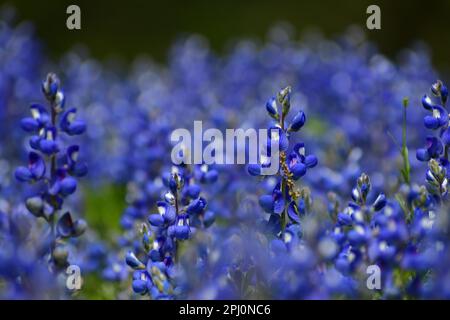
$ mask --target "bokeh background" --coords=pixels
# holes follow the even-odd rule
[[[329,36],[341,34],[350,24],[365,26],[367,16],[366,9],[370,4],[378,4],[382,12],[382,30],[367,31],[368,38],[378,44],[382,53],[394,57],[401,49],[409,46],[419,39],[427,43],[432,50],[433,63],[441,70],[449,70],[450,44],[449,40],[450,21],[449,17],[450,1],[403,1],[343,0],[338,2],[333,0],[307,1],[230,0],[210,1],[151,1],[137,0],[119,1],[97,0],[93,1],[53,0],[38,1],[16,0],[3,2],[12,4],[16,7],[21,19],[33,21],[38,35],[48,46],[49,54],[57,56],[78,44],[84,44],[88,47],[92,56],[101,59],[117,58],[131,60],[138,54],[144,53],[163,63],[171,44],[181,35],[195,33],[205,36],[213,49],[219,52],[225,50],[234,39],[245,37],[263,40],[271,26],[278,22],[286,22],[292,25],[299,36],[306,30],[317,29]],[[82,11],[82,31],[70,31],[65,28],[66,9],[69,4],[78,4]]]
[[[104,115],[109,129],[118,135],[122,134],[121,128],[114,132],[115,121],[109,122],[108,115],[121,109],[121,103],[112,93],[117,91],[119,97],[128,93],[127,80],[133,90],[148,90],[148,86],[133,88],[138,83],[117,75],[128,74],[117,70],[123,65],[125,71],[137,57],[144,55],[163,65],[168,62],[174,43],[185,35],[200,34],[205,38],[217,56],[226,55],[237,41],[247,38],[266,44],[269,31],[280,22],[289,25],[295,40],[312,31],[321,32],[328,40],[340,36],[352,25],[359,26],[366,34],[367,39],[377,45],[380,52],[394,60],[401,51],[414,45],[418,42],[429,49],[433,65],[444,78],[450,72],[450,43],[448,39],[450,1],[379,1],[353,0],[333,1],[329,0],[313,1],[233,1],[146,1],[142,0],[114,1],[101,0],[81,1],[52,0],[38,1],[23,0],[9,1],[0,0],[0,8],[8,4],[15,9],[15,21],[30,21],[35,29],[35,36],[43,46],[43,56],[58,61],[74,48],[84,47],[88,52],[87,57],[106,62],[102,67],[102,81],[90,83],[82,87],[84,74],[89,81],[92,64],[84,64],[84,68],[78,68],[78,60],[66,56],[59,67],[68,65],[64,76],[70,90],[70,99],[81,108],[94,101],[108,108]],[[83,206],[78,211],[82,212],[90,227],[102,241],[106,242],[123,233],[119,221],[127,206],[127,189],[124,183],[117,182],[115,175],[109,175],[107,184],[97,184],[95,180],[84,183],[80,191]],[[399,69],[398,83],[387,82],[386,86],[394,92],[397,84],[403,88],[409,82],[423,88],[422,82],[429,84],[428,78],[433,77],[426,59],[420,54],[415,61],[405,64],[415,72]],[[120,287],[93,276],[84,284],[83,297],[100,299],[116,297]],[[157,104],[162,102],[174,106],[191,92],[197,98],[196,86],[188,74],[179,82],[173,82],[178,94],[171,100],[166,101],[164,96],[158,96]],[[82,12],[82,29],[71,31],[66,28],[66,8],[72,4],[80,5]],[[382,30],[365,30],[367,16],[366,9],[371,4],[380,5],[382,13]],[[371,96],[364,88],[383,83],[383,77],[376,83],[376,72],[366,78],[358,92],[367,94],[367,98],[360,101],[383,105],[382,95]],[[371,119],[371,123],[382,122],[390,117],[376,117],[380,114],[369,103],[368,112],[353,114],[357,119],[361,115]],[[193,65],[185,66],[173,58],[169,71],[177,72],[194,69]],[[313,116],[309,122],[311,132],[322,131],[328,127]],[[316,97],[321,77],[330,78],[325,72],[306,91]],[[412,96],[412,105],[419,105],[418,100],[424,91],[405,90]],[[387,91],[385,107],[395,105],[396,97],[389,97],[391,91]],[[346,93],[338,96],[343,99],[335,105],[348,107]],[[348,63],[349,72],[358,77],[359,68]],[[150,97],[159,88],[157,83],[143,96]],[[90,162],[101,166],[104,159],[99,155]],[[339,59],[342,65],[331,70],[331,74],[346,66],[344,59]],[[412,122],[422,124],[422,116],[418,112]],[[131,100],[125,107],[135,110],[136,101]],[[240,83],[240,72],[238,76],[230,80],[230,84]],[[374,64],[383,71],[383,62],[377,59]],[[355,53],[353,58],[363,56],[365,51]],[[169,124],[174,125],[173,118],[164,118]],[[388,138],[384,143],[390,146],[395,145]],[[255,83],[263,82],[257,73]],[[180,46],[179,53],[189,48]],[[131,79],[138,79],[139,71],[135,74]],[[365,59],[360,67],[367,67]],[[117,102],[110,110],[112,100]],[[334,122],[333,113],[328,121]],[[415,76],[414,81],[409,77],[411,73]],[[229,88],[225,80],[223,88]],[[130,155],[124,151],[124,159]],[[113,87],[119,83],[123,88]],[[227,92],[218,91],[226,97]],[[17,114],[24,110],[15,109]],[[307,80],[302,78],[302,86]],[[250,177],[249,182],[256,187]],[[200,79],[204,73],[199,72]]]

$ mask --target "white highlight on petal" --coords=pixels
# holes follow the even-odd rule
[[[353,229],[359,234],[362,235],[366,234],[365,233],[365,231],[363,227],[358,225]]]
[[[31,113],[33,118],[37,120],[38,119],[40,118],[40,114],[39,110],[35,108],[31,108]]]
[[[440,117],[440,113],[438,109],[433,109],[432,113],[434,118],[438,118]]]
[[[284,242],[286,243],[290,243],[292,240],[292,235],[288,232],[287,231],[284,235]]]
[[[172,174],[178,174],[179,172],[179,168],[175,166],[172,166],[171,171]]]
[[[75,162],[78,160],[79,152],[76,151],[71,154],[71,159]]]
[[[359,210],[354,213],[353,214],[353,215],[357,221],[364,221],[364,217],[362,211]]]
[[[391,220],[390,222],[389,220],[388,226],[388,230],[391,231],[395,231],[397,229],[397,225],[395,221]]]
[[[298,149],[298,153],[303,156],[305,156],[306,152],[305,151],[305,147],[302,147]]]
[[[385,216],[389,216],[388,217],[392,216],[393,212],[393,210],[390,206],[386,206],[384,212]]]
[[[171,203],[173,203],[175,201],[175,197],[174,196],[171,192],[167,192],[164,196],[164,197],[166,200],[167,201]]]
[[[380,251],[384,251],[389,248],[388,247],[388,246],[386,242],[385,241],[381,241],[383,242],[380,242],[379,247]]]
[[[68,122],[71,123],[75,120],[76,116],[75,112],[70,112],[67,117]]]
[[[422,218],[424,219],[421,219],[420,223],[421,227],[427,230],[429,230],[433,227],[434,221],[430,219],[426,218]]]

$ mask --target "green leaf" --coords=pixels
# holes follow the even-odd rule
[[[102,238],[107,239],[112,235],[112,233],[120,231],[120,227],[119,222],[126,205],[125,198],[126,191],[124,186],[116,185],[107,185],[96,189],[87,187],[85,193],[86,204],[85,217],[90,228],[96,231]]]

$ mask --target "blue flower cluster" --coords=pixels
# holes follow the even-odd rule
[[[11,172],[18,162],[18,156],[22,147],[21,143],[12,143],[12,141],[20,141],[22,138],[22,132],[16,129],[17,123],[23,114],[23,106],[33,100],[39,98],[39,91],[35,89],[35,85],[40,80],[39,75],[39,69],[42,65],[43,61],[41,50],[41,43],[37,40],[33,31],[33,26],[29,23],[21,23],[14,25],[14,17],[13,12],[9,9],[4,9],[0,8],[0,45],[1,49],[0,54],[0,120],[2,124],[0,130],[0,134],[4,139],[0,146],[0,186],[2,191],[2,195],[6,197],[11,201],[17,197],[20,193],[13,178]]]
[[[1,292],[2,299],[55,299],[61,296],[61,291],[53,274],[49,271],[47,262],[43,258],[42,253],[46,251],[48,243],[34,222],[32,216],[23,205],[13,206],[3,199],[1,199],[0,210],[0,280],[2,285]]]
[[[76,118],[76,108],[65,109],[65,96],[60,87],[60,82],[55,74],[49,73],[42,84],[42,91],[48,103],[48,107],[37,103],[30,106],[31,117],[22,118],[21,125],[22,129],[32,134],[29,143],[31,150],[28,154],[28,166],[21,166],[16,169],[15,176],[18,181],[31,184],[33,188],[26,200],[26,207],[34,215],[48,222],[50,229],[48,252],[53,270],[57,270],[67,266],[68,253],[64,246],[59,244],[60,240],[79,236],[86,230],[86,223],[82,219],[74,220],[70,212],[63,210],[64,199],[75,192],[77,187],[77,177],[81,177],[87,174],[87,167],[85,163],[79,160],[79,146],[74,144],[64,148],[64,138],[81,134],[85,131],[86,127],[84,122]]]
[[[288,126],[286,122],[291,106],[291,88],[287,87],[279,92],[277,96],[270,99],[266,104],[266,109],[269,115],[278,123],[273,127],[269,128],[269,138],[267,143],[268,155],[269,159],[261,164],[252,164],[248,166],[248,172],[252,175],[257,176],[262,174],[262,169],[270,164],[271,159],[275,156],[272,152],[271,146],[273,137],[271,133],[275,130],[279,153],[279,169],[277,174],[278,180],[271,194],[261,196],[259,202],[264,211],[270,214],[269,223],[273,226],[276,233],[284,229],[291,224],[300,224],[300,216],[305,214],[310,200],[308,191],[304,189],[300,191],[296,187],[295,182],[305,175],[308,169],[315,167],[318,162],[317,157],[311,154],[306,155],[305,150],[305,146],[303,142],[296,143],[288,155],[290,136],[294,133],[298,132],[304,125],[306,121],[306,115],[301,111],[295,115]],[[277,102],[282,107],[278,108]]]
[[[182,290],[176,283],[176,264],[184,241],[190,239],[198,228],[208,228],[215,221],[215,214],[207,209],[207,202],[201,194],[200,183],[214,183],[217,178],[217,171],[204,165],[199,168],[186,165],[174,166],[170,174],[163,176],[164,186],[169,189],[163,195],[163,200],[156,203],[158,212],[148,216],[149,226],[142,224],[142,251],[139,259],[134,252],[129,251],[126,256],[126,263],[135,270],[133,274],[133,291],[140,294],[148,294],[155,299],[169,299],[182,295]]]
[[[417,296],[418,292],[408,292],[408,286],[413,283],[417,286],[426,283],[426,277],[421,272],[431,266],[429,259],[424,259],[422,254],[430,248],[427,239],[433,232],[433,226],[435,218],[436,203],[424,187],[412,186],[405,185],[401,193],[397,197],[397,201],[389,201],[382,192],[375,197],[371,194],[371,186],[370,179],[365,173],[358,178],[357,184],[352,193],[352,200],[344,210],[340,211],[334,196],[329,212],[335,224],[329,235],[339,248],[333,258],[336,269],[344,275],[354,275],[371,265],[375,265],[382,270],[383,275],[380,287],[384,298],[400,298],[405,292]],[[370,197],[373,201],[368,204]]]
[[[0,62],[0,118],[4,124],[0,130],[4,142],[0,146],[0,298],[62,298],[61,272],[69,263],[80,266],[86,287],[77,294],[92,297],[88,287],[105,288],[106,297],[168,299],[198,298],[203,299],[265,298],[288,299],[373,298],[449,298],[450,242],[448,238],[448,148],[450,141],[447,88],[441,80],[431,85],[431,94],[419,98],[436,76],[426,49],[419,47],[404,52],[396,62],[385,57],[355,29],[332,41],[313,34],[297,42],[286,28],[274,27],[266,43],[242,40],[219,58],[204,39],[195,35],[176,42],[165,66],[140,58],[127,69],[94,60],[84,51],[70,51],[57,63],[40,54],[40,45],[27,24],[15,26],[0,14]],[[168,138],[175,128],[191,128],[194,120],[203,120],[203,128],[269,128],[267,154],[258,165],[167,166],[172,145]],[[110,199],[121,206],[105,209],[123,212],[116,229],[104,236],[92,228],[80,237],[87,225],[68,211],[92,218],[97,208],[90,204],[105,184],[126,191],[125,199]],[[48,104],[31,104],[31,115],[20,120],[20,126],[32,136],[25,142],[28,164],[17,168],[23,144],[10,142],[23,138],[17,126],[25,103],[40,99],[34,87],[44,69],[57,69],[74,104],[85,106],[79,110],[68,108],[58,77],[49,73],[41,87]],[[366,286],[367,271],[372,265],[381,270],[380,289],[372,290]],[[85,182],[89,192],[75,192],[88,167],[79,158],[80,146],[91,171]],[[263,172],[275,155],[280,166],[275,175],[263,176]],[[421,103],[428,115],[402,104],[409,95],[412,107]],[[303,111],[291,114],[291,104],[301,103]],[[291,83],[267,101],[267,94]],[[421,169],[423,161],[429,164],[425,179]],[[408,149],[417,149],[416,158],[408,156]],[[259,184],[245,172],[262,179]],[[24,187],[9,180],[14,176]],[[276,142],[279,155],[270,147]],[[396,140],[402,136],[400,151]]]
[[[422,99],[422,106],[431,113],[424,117],[424,124],[426,128],[437,132],[439,136],[426,136],[426,147],[417,149],[416,156],[419,161],[428,162],[429,169],[427,170],[426,177],[429,189],[432,194],[439,198],[445,197],[448,192],[448,178],[450,175],[450,165],[448,157],[448,151],[450,144],[449,114],[446,109],[446,105],[448,97],[448,88],[439,80],[431,86],[431,92],[438,101],[434,102],[430,96],[424,95]]]

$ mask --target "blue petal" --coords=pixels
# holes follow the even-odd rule
[[[433,112],[438,111],[438,115],[439,125],[440,127],[445,126],[449,123],[449,117],[448,112],[441,106],[437,105],[433,108]]]
[[[298,131],[302,128],[306,121],[306,116],[304,112],[302,111],[300,111],[293,119],[289,129],[291,131],[297,132]]]
[[[72,166],[77,162],[78,158],[79,151],[80,149],[78,145],[72,145],[68,147],[66,152],[67,160],[69,166]]]
[[[299,142],[294,145],[293,150],[300,158],[303,157],[304,157],[305,151],[305,144],[303,142]]]
[[[352,225],[353,221],[350,215],[342,213],[338,213],[337,220],[340,226],[341,225],[348,225],[346,226]]]
[[[277,110],[276,99],[277,98],[273,97],[267,101],[266,105],[266,109],[269,114],[269,115],[274,116],[277,114]]]
[[[218,172],[216,170],[212,169],[213,170],[210,170],[206,173],[204,178],[206,183],[213,183],[217,181],[218,177]]]
[[[425,116],[424,119],[424,126],[429,129],[437,129],[439,126],[439,120],[436,118],[432,116]]]
[[[61,193],[65,196],[69,195],[75,192],[77,187],[77,183],[75,179],[71,177],[66,177],[60,182],[61,188]]]
[[[134,219],[138,219],[142,217],[142,216],[141,212],[137,208],[133,206],[128,206],[124,211],[123,215],[125,215],[129,217]]]
[[[285,202],[283,198],[284,197],[281,197],[275,201],[273,209],[275,214],[280,215],[284,210],[285,206]]]
[[[447,102],[448,94],[448,88],[444,85],[442,83],[441,90],[441,98],[445,104],[446,100]]]
[[[48,189],[48,193],[53,196],[57,195],[60,191],[61,189],[61,185],[59,180],[57,180],[57,181],[53,183],[51,187]]]
[[[165,202],[158,202],[158,207],[163,207],[164,212],[163,215],[164,221],[169,224],[170,224],[174,222],[176,218],[176,212],[174,207]]]
[[[60,129],[70,135],[76,135],[80,134],[84,132],[86,128],[86,126],[84,122],[79,120],[74,120],[77,110],[74,108],[71,109],[66,111],[63,115],[60,122]]]
[[[450,146],[450,128],[447,128],[443,133],[441,138],[443,143],[448,146]]]
[[[79,135],[85,132],[86,128],[86,124],[82,121],[80,120],[76,120],[78,121],[75,121],[71,124],[66,132],[67,133],[70,135]]]
[[[200,197],[196,199],[192,201],[191,201],[186,210],[188,213],[193,214],[198,214],[202,212],[206,206],[206,201],[204,198]]]
[[[268,224],[268,226],[269,230],[275,234],[278,234],[281,230],[281,222],[280,215],[272,214],[269,219]]]
[[[58,146],[56,142],[52,140],[41,139],[39,142],[39,149],[44,153],[48,155],[58,152]]]
[[[72,168],[71,173],[76,176],[78,177],[82,177],[86,175],[88,172],[88,168],[86,164],[87,163],[76,163],[74,167]]]
[[[120,220],[120,223],[121,227],[125,230],[131,230],[133,226],[133,218],[132,220],[129,216],[123,215],[122,216]]]
[[[431,99],[428,95],[424,95],[422,98],[422,104],[424,108],[428,110],[432,110],[434,106],[434,104]]]
[[[28,117],[23,119],[22,119],[20,123],[22,129],[28,132],[35,132],[39,128],[39,124],[35,119]]]
[[[280,129],[281,134],[280,135],[280,143],[279,150],[282,151],[287,151],[287,150],[289,147],[289,141],[286,134],[283,130]]]
[[[386,201],[386,196],[382,193],[381,193],[374,202],[373,205],[372,205],[375,211],[379,211],[380,210],[384,207],[385,207],[387,200]]]
[[[149,254],[150,259],[153,261],[160,261],[161,259],[161,255],[159,251],[159,250],[152,249]]]
[[[195,184],[191,184],[193,185],[189,185],[186,190],[187,195],[191,198],[197,198],[199,195],[201,190],[200,186],[199,186]]]
[[[365,232],[363,233],[362,234],[354,230],[350,230],[347,236],[349,241],[351,245],[356,246],[357,246],[361,245],[365,243],[367,239],[367,236]]]
[[[69,212],[66,212],[58,221],[57,226],[58,234],[63,237],[69,237],[73,235],[75,233],[73,221],[71,216]]]
[[[281,151],[285,151],[287,150],[289,146],[289,142],[286,133],[279,127],[274,127],[276,126],[269,128],[268,132],[267,149],[268,153],[267,151],[268,156],[272,155],[271,150],[272,131],[274,134],[277,133],[279,138],[278,143],[278,149],[281,153]]]
[[[211,211],[207,211],[204,216],[204,218],[203,222],[205,227],[209,227],[210,226],[214,223],[215,219],[215,213]]]
[[[294,180],[296,180],[306,174],[307,168],[305,164],[298,162],[289,168],[291,172],[293,175]]]
[[[427,150],[431,158],[435,158],[439,157],[442,153],[443,151],[443,147],[442,142],[438,138],[431,136],[430,136],[426,138]]]
[[[42,178],[44,175],[46,170],[45,163],[41,156],[38,154],[34,152],[30,152],[29,155],[29,169],[34,179],[38,180]]]
[[[43,105],[39,104],[32,104],[30,107],[31,115],[32,113],[32,118],[36,120],[41,127],[49,123],[50,120],[49,115],[47,110]]]
[[[145,294],[147,291],[147,281],[141,280],[133,280],[132,284],[132,288],[135,293],[141,294]]]
[[[168,228],[168,232],[169,236],[175,237],[177,239],[181,240],[185,240],[189,238],[190,230],[189,226],[185,225],[180,225],[182,226],[177,225],[175,226],[171,226]]]
[[[247,166],[247,170],[249,174],[253,176],[257,176],[261,175],[261,165],[257,164],[250,164]]]
[[[316,156],[314,155],[309,155],[307,156],[306,156],[304,161],[305,165],[309,168],[313,168],[314,167],[318,164],[318,160]]]
[[[132,268],[135,269],[144,269],[145,267],[145,266],[135,255],[132,251],[128,251],[125,258],[126,263]]]
[[[274,203],[272,195],[262,195],[259,199],[259,203],[262,208],[263,208],[265,212],[270,213],[274,213]]]
[[[29,141],[30,147],[36,150],[39,150],[39,146],[41,138],[42,137],[36,136],[32,136]]]
[[[148,218],[149,223],[154,226],[162,226],[164,223],[164,218],[159,214],[151,214]]]
[[[18,167],[15,171],[15,175],[16,179],[23,182],[27,182],[32,180],[33,178],[32,174],[28,168],[21,166],[23,167]]]
[[[281,252],[286,252],[287,250],[286,244],[281,240],[277,238],[273,240],[272,240],[270,244],[270,247],[271,249],[274,253],[278,254]]]

